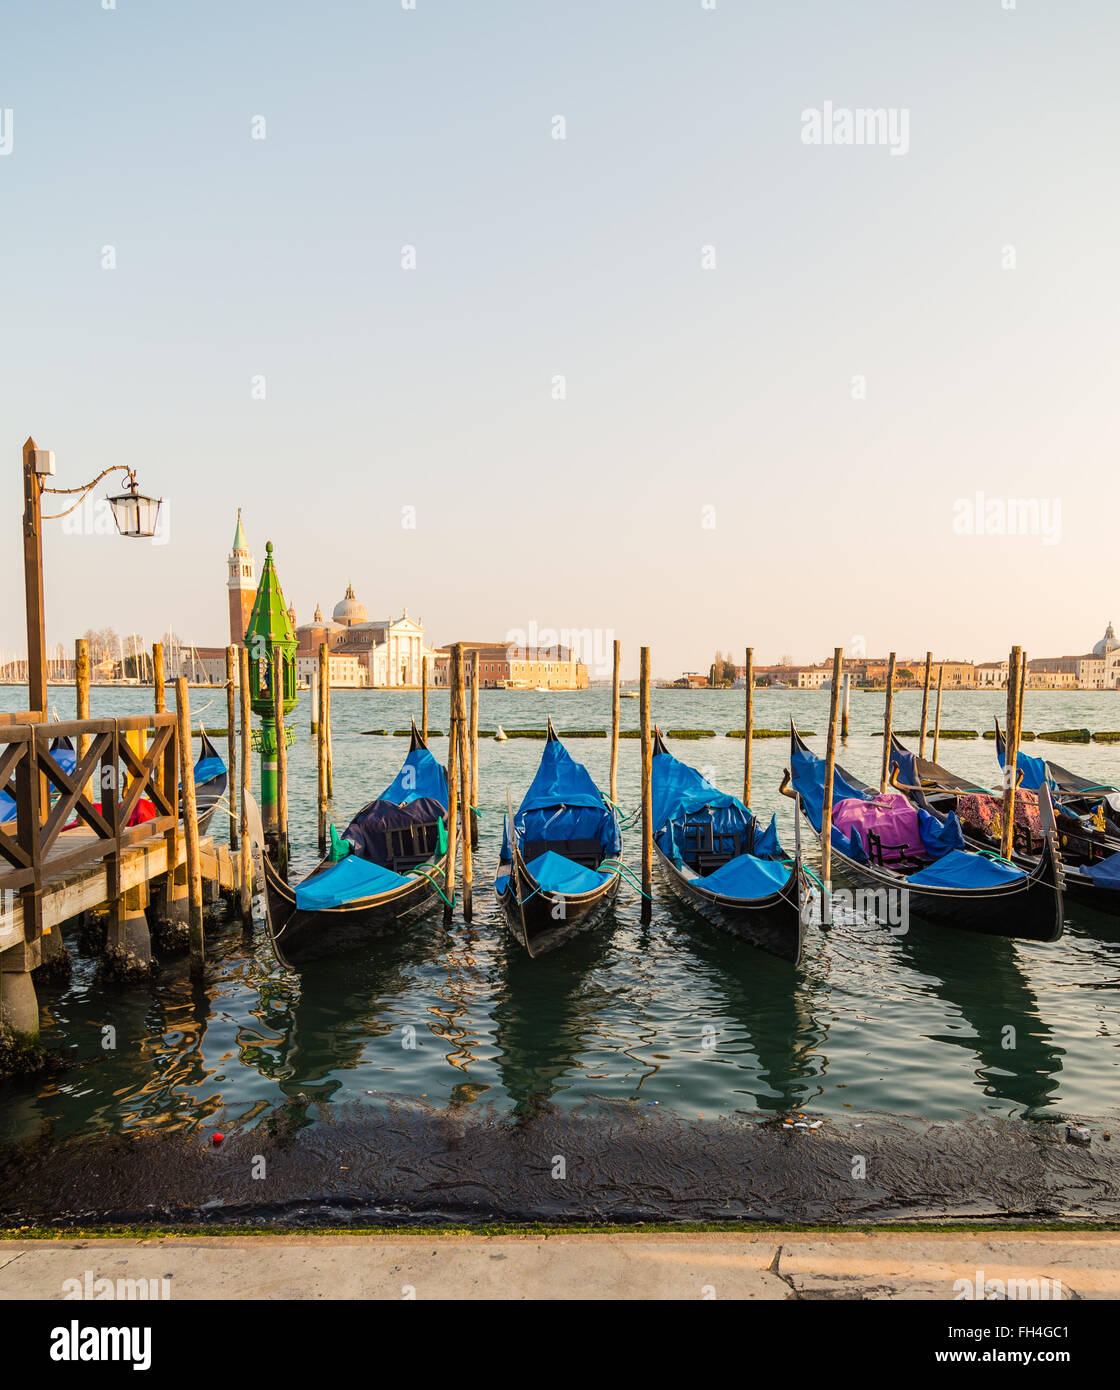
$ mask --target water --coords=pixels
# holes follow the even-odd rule
[[[491,889],[507,786],[518,801],[542,752],[539,740],[480,743],[480,847],[475,859],[475,922],[444,929],[438,916],[407,934],[292,976],[275,965],[262,928],[249,949],[234,924],[210,930],[205,986],[192,985],[184,959],[169,957],[152,985],[120,987],[99,982],[93,960],[76,954],[71,984],[41,991],[44,1042],[63,1062],[50,1078],[7,1087],[0,1110],[0,1140],[215,1126],[234,1134],[252,1128],[295,1097],[323,1117],[400,1098],[445,1112],[533,1113],[620,1101],[704,1120],[799,1109],[835,1117],[875,1111],[934,1118],[1120,1116],[1120,1021],[1117,966],[1120,931],[1114,922],[1070,903],[1065,938],[1054,947],[1018,945],[915,924],[906,938],[853,923],[810,935],[800,970],[725,937],[691,916],[658,886],[652,924],[641,926],[636,894],[623,888],[612,925],[552,955],[531,961],[507,939]],[[420,707],[417,693],[334,692],[335,820],[339,824],[394,777],[408,745],[402,738],[363,736],[362,730],[404,728]],[[743,742],[721,736],[742,721],[743,692],[657,692],[653,712],[662,728],[711,728],[718,738],[671,743],[672,750],[728,790],[741,791]],[[480,726],[541,727],[550,712],[559,729],[607,727],[609,691],[564,693],[483,692]],[[293,718],[298,738],[289,760],[293,877],[315,862],[315,758],[306,694]],[[1028,694],[1025,728],[1120,728],[1120,698],[1104,693]],[[883,696],[852,692],[852,734],[840,761],[872,782],[878,777]],[[828,696],[815,692],[761,691],[756,696],[756,726],[825,729]],[[792,804],[777,791],[789,744],[776,740],[754,743],[755,809],[777,813],[784,842],[792,846]],[[1002,694],[946,695],[942,727],[984,730],[1003,709]],[[1120,785],[1120,747],[1037,745],[1079,771]],[[941,761],[989,785],[997,776],[993,744],[979,740],[942,743]],[[94,716],[148,709],[147,690],[93,689]],[[620,751],[620,802],[629,810],[639,801],[638,742],[624,739]],[[225,725],[224,692],[192,690],[192,711],[213,727]],[[608,742],[573,740],[571,749],[606,787]],[[896,728],[917,728],[921,692],[896,695]],[[432,695],[430,724],[447,730],[447,694]],[[623,727],[637,727],[638,701],[622,701]],[[19,708],[24,692],[4,687],[0,707]],[[53,691],[64,718],[72,713],[72,690]],[[624,854],[635,869],[641,856],[634,837]],[[103,1047],[105,1027],[115,1029],[115,1048]],[[445,759],[446,741],[432,738],[433,753]]]

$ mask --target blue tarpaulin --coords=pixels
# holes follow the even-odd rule
[[[226,765],[220,756],[208,756],[200,759],[194,766],[194,778],[196,786],[219,777],[226,772]]]
[[[964,834],[958,817],[955,812],[948,813],[944,822],[939,821],[937,817],[918,807],[919,829],[925,851],[933,858],[940,858],[951,851],[964,849],[966,845]]]
[[[76,769],[77,755],[71,741],[62,739],[53,741],[49,750],[52,757],[62,770],[71,776]],[[8,792],[0,790],[0,823],[15,820],[17,815],[16,802]]]
[[[546,851],[524,866],[543,891],[574,895],[590,892],[600,887],[611,876],[585,867],[553,851]]]
[[[1018,784],[1023,790],[1038,791],[1044,784],[1048,784],[1052,791],[1057,791],[1057,785],[1051,776],[1045,759],[1026,755],[1020,750],[1017,755],[1016,764],[1019,780]],[[1006,766],[1003,746],[997,746],[997,758],[1002,769]]]
[[[621,834],[615,814],[606,804],[585,767],[572,758],[560,741],[555,739],[546,742],[538,770],[515,815],[516,830],[520,841],[532,843],[578,839],[598,839],[604,856],[617,854],[621,848]],[[503,836],[501,859],[507,862],[510,857],[507,828]]]
[[[953,850],[931,865],[908,877],[907,881],[912,885],[959,888],[988,888],[1024,879],[1026,875],[1022,870],[979,854],[962,850]]]
[[[371,863],[355,855],[349,855],[336,864],[298,885],[295,890],[296,905],[300,910],[314,911],[337,907],[358,899],[380,894],[414,881],[379,865]]]
[[[654,756],[652,766],[652,820],[655,837],[664,853],[678,863],[682,861],[681,845],[684,823],[701,818],[712,827],[713,845],[720,836],[746,836],[756,818],[739,798],[722,792],[706,780],[700,772],[667,753],[659,753]],[[766,830],[756,833],[753,851],[755,858],[780,857],[783,853],[777,834],[775,817]]]
[[[791,755],[791,778],[794,789],[800,796],[802,804],[812,826],[819,834],[823,809],[824,778],[825,774],[823,761],[807,750],[795,749]],[[833,804],[849,798],[864,800],[872,799],[870,793],[859,789],[848,783],[839,769],[834,768]],[[848,837],[843,837],[839,847],[843,848],[848,842]]]
[[[1093,882],[1097,887],[1116,889],[1120,889],[1120,853],[1116,853],[1094,865],[1085,865],[1082,870]]]
[[[709,875],[690,881],[695,885],[725,897],[746,900],[768,897],[779,891],[788,883],[792,870],[787,864],[761,859],[751,854],[743,854],[731,860]]]
[[[427,748],[417,748],[409,752],[399,773],[379,799],[401,805],[420,799],[431,799],[437,801],[446,812],[448,804],[447,784],[445,770]]]

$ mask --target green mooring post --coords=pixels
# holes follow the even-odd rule
[[[266,545],[266,557],[245,638],[249,659],[251,705],[260,718],[261,792],[261,812],[267,850],[274,863],[281,866],[283,854],[277,802],[277,742],[276,705],[273,682],[274,666],[280,668],[285,719],[297,703],[295,654],[298,643],[287,609],[272,557],[273,546],[270,541]]]

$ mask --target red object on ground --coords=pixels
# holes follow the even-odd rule
[[[222,1143],[224,1139],[224,1135],[220,1133],[216,1132],[212,1136],[214,1144],[218,1144]]]

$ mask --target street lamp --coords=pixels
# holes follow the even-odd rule
[[[33,438],[28,438],[23,448],[24,513],[23,528],[28,657],[29,707],[44,714],[47,707],[47,674],[42,557],[42,520],[60,518],[75,510],[102,479],[113,473],[124,473],[126,490],[108,498],[119,534],[131,538],[154,536],[162,500],[140,494],[135,472],[122,463],[102,470],[91,482],[76,488],[63,489],[48,487],[45,480],[55,475],[54,452],[38,449]],[[40,498],[44,493],[61,496],[76,496],[77,500],[62,512],[43,516]]]

